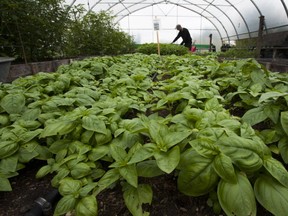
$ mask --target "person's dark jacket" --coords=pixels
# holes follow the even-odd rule
[[[179,39],[180,37],[184,40],[181,43],[182,46],[183,44],[188,47],[189,46],[193,45],[192,44],[192,39],[190,34],[188,30],[189,29],[183,28],[182,27],[182,31],[180,30],[178,34],[175,39],[174,39],[172,43],[173,43]]]

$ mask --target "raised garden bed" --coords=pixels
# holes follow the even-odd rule
[[[36,174],[38,179],[47,179],[44,187],[50,188],[50,180],[53,187],[58,188],[62,197],[55,208],[55,216],[75,212],[79,215],[110,215],[141,215],[149,212],[153,215],[207,215],[220,214],[253,215],[286,214],[288,195],[288,175],[285,165],[288,161],[287,144],[288,135],[287,77],[280,73],[270,73],[254,60],[229,61],[220,63],[211,57],[187,56],[165,56],[136,54],[113,57],[93,58],[75,62],[67,66],[59,68],[57,73],[41,73],[14,80],[11,84],[1,85],[1,132],[0,152],[1,190],[9,191],[15,189],[27,172],[31,171],[30,166],[34,165],[34,171],[30,173],[30,177]],[[1,192],[4,201],[9,199],[10,192]],[[29,179],[26,186],[33,185],[29,190],[36,187]],[[267,213],[263,207],[272,212]],[[44,166],[38,171],[40,164]]]

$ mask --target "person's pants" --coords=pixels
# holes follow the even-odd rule
[[[192,42],[190,43],[185,43],[184,46],[187,47],[190,51],[192,47]]]

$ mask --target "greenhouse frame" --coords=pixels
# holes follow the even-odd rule
[[[209,43],[208,35],[213,33],[213,39],[218,46],[223,42],[232,42],[240,39],[257,37],[259,28],[259,17],[264,16],[265,18],[263,34],[269,34],[279,32],[287,31],[288,25],[288,21],[287,0],[268,1],[256,0],[237,0],[233,1],[223,0],[174,0],[143,0],[139,1],[127,0],[99,0],[95,1],[89,0],[72,0],[68,1],[64,1],[69,5],[82,4],[89,10],[96,12],[102,10],[107,11],[111,11],[116,17],[115,21],[119,23],[122,29],[133,35],[141,42],[155,42],[155,34],[153,34],[153,20],[157,17],[160,21],[160,41],[162,36],[164,42],[171,42],[174,34],[176,24],[181,24],[190,30],[193,38],[198,43]]]

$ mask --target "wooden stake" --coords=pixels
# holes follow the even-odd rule
[[[157,36],[157,40],[158,50],[158,55],[160,55],[160,47],[159,38],[158,29],[156,32]]]

